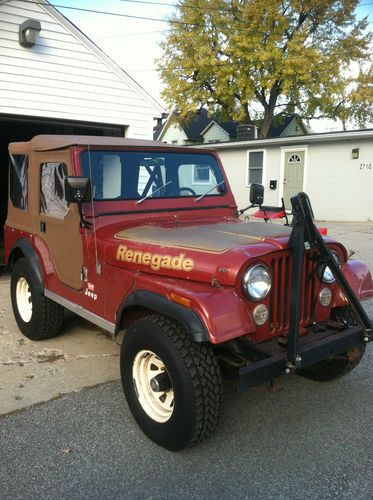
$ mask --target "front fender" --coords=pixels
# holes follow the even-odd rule
[[[226,287],[216,288],[212,286],[187,280],[178,280],[146,274],[137,274],[132,294],[128,296],[117,313],[117,330],[125,314],[133,305],[139,305],[151,310],[167,315],[179,322],[184,326],[193,340],[197,342],[203,342],[208,341],[214,344],[218,344],[256,331],[255,325],[243,299],[239,297],[234,287]],[[177,295],[185,298],[191,302],[190,308],[176,304],[172,299],[172,295]]]
[[[352,289],[359,300],[367,299],[373,296],[373,283],[371,273],[368,266],[362,262],[357,260],[349,260],[342,268],[343,273]],[[347,301],[339,288],[335,302],[335,306],[341,306],[346,305]]]
[[[115,334],[119,333],[119,328],[123,314],[124,314],[134,306],[140,306],[168,316],[181,323],[193,341],[198,342],[207,342],[209,338],[204,325],[197,314],[193,311],[170,301],[164,296],[145,290],[136,290],[128,296],[122,305],[117,316],[118,319],[115,330]]]

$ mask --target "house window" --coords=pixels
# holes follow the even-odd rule
[[[10,198],[14,207],[24,210],[28,210],[28,159],[27,155],[10,155],[10,177],[9,181],[10,193]]]
[[[250,151],[248,157],[248,184],[257,183],[262,184],[263,171],[263,167],[264,151]]]
[[[69,211],[68,204],[65,198],[65,179],[67,175],[67,166],[63,163],[48,162],[41,164],[40,189],[40,213],[59,219],[64,219]]]
[[[209,165],[194,165],[193,174],[193,183],[196,184],[210,184],[211,180],[210,176],[211,174],[211,170]]]

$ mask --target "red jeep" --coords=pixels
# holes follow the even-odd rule
[[[240,220],[229,184],[217,154],[208,150],[175,147],[156,142],[113,138],[66,136],[37,136],[29,142],[10,144],[10,196],[5,230],[7,266],[11,271],[11,299],[17,324],[24,335],[33,340],[44,340],[59,334],[65,307],[116,335],[124,330],[120,364],[123,387],[130,408],[140,427],[155,442],[171,450],[179,450],[204,439],[216,428],[222,412],[223,398],[222,374],[238,375],[241,389],[272,381],[284,374],[295,372],[318,381],[330,380],[346,373],[356,366],[372,336],[371,324],[358,300],[373,296],[373,285],[367,265],[348,259],[346,249],[337,242],[320,236],[312,221],[312,212],[307,195],[300,193],[292,199],[293,227]],[[261,186],[253,186],[252,201],[260,205],[263,195]]]

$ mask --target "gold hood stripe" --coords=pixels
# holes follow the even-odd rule
[[[289,235],[289,230],[281,226],[273,227],[267,227],[273,225],[261,223],[239,223],[220,223],[216,224],[175,227],[163,227],[151,225],[146,225],[135,227],[118,232],[115,236],[116,239],[130,241],[136,243],[140,242],[155,245],[173,248],[193,250],[199,252],[204,252],[216,254],[221,254],[234,247],[251,245],[260,243],[267,237],[281,237]]]

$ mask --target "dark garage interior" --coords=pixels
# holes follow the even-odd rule
[[[0,115],[0,170],[1,174],[0,189],[0,265],[3,264],[3,249],[4,245],[3,228],[6,219],[7,211],[8,189],[8,165],[9,161],[8,152],[8,143],[15,142],[27,141],[40,134],[90,135],[101,136],[108,136],[125,137],[125,127],[116,125],[58,120],[53,120],[45,118],[35,118],[22,116],[4,115]]]

